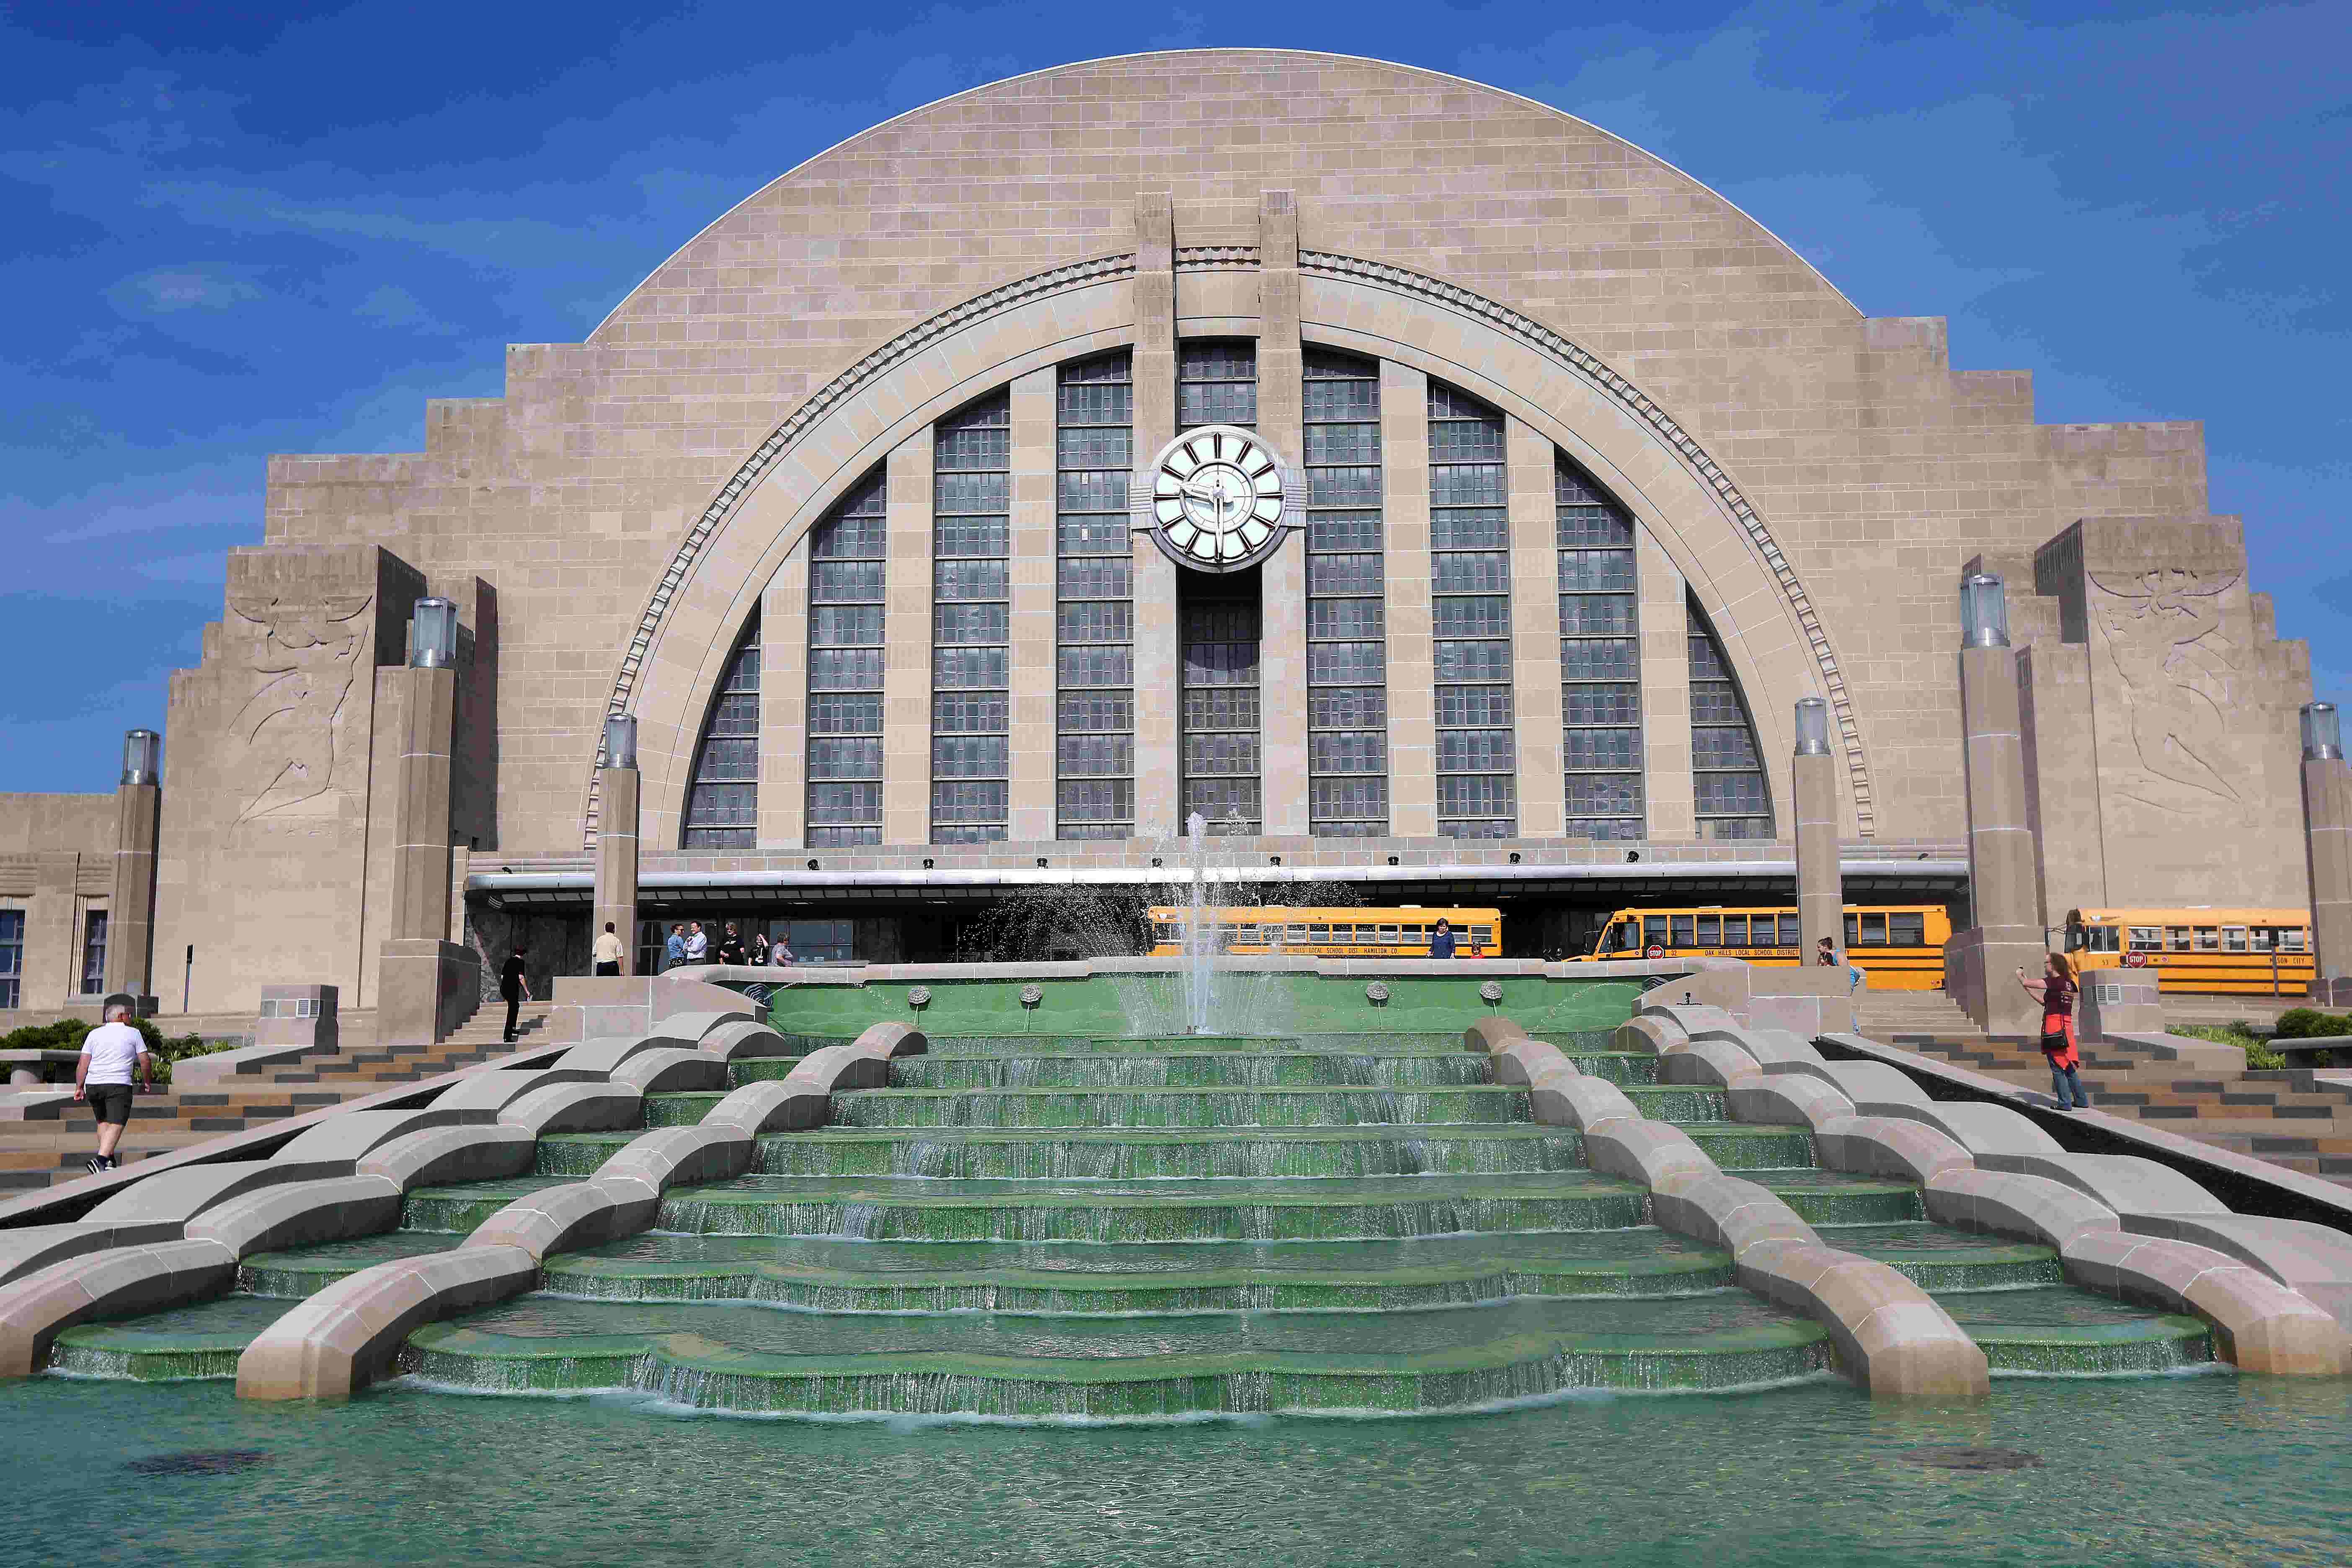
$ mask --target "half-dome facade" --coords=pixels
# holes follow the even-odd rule
[[[2044,919],[2086,902],[2302,903],[2293,710],[2310,692],[2301,646],[2276,642],[2232,520],[2210,517],[2197,425],[2037,426],[2023,373],[1953,370],[1939,319],[1868,320],[1787,245],[1691,177],[1599,129],[1519,97],[1420,69],[1318,54],[1212,49],[1075,64],[976,89],[883,123],[787,173],[695,236],[582,343],[514,346],[503,398],[431,404],[424,453],[273,460],[265,543],[231,556],[226,613],[173,689],[152,937],[156,952],[203,952],[210,1005],[248,1006],[264,980],[308,976],[371,1005],[392,937],[429,935],[421,899],[481,949],[532,930],[535,967],[584,971],[597,857],[614,837],[599,772],[609,715],[636,721],[639,955],[676,917],[790,925],[803,956],[938,957],[970,911],[1014,886],[1149,881],[1196,813],[1224,858],[1279,879],[1371,888],[1385,901],[1503,903],[1519,952],[1566,946],[1592,913],[1662,889],[1687,901],[1790,896],[1793,703],[1827,702],[1849,890],[1966,901],[1958,584],[1973,569],[2007,579]],[[392,824],[413,702],[398,683],[412,605],[430,594],[459,606],[447,798],[424,809],[456,853],[451,886],[425,895]]]

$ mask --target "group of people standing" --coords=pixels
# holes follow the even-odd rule
[[[754,929],[746,942],[736,922],[728,921],[715,945],[700,921],[673,922],[665,943],[662,969],[712,963],[734,966],[787,966],[800,962],[787,940],[780,938],[772,944],[765,931]]]

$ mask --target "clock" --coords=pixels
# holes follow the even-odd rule
[[[1150,521],[1158,547],[1181,564],[1213,572],[1234,572],[1262,561],[1280,542],[1286,526],[1286,468],[1255,434],[1233,426],[1211,425],[1190,430],[1166,445],[1147,475]]]

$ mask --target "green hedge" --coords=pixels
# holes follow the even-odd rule
[[[2308,1007],[2290,1009],[2279,1016],[2276,1032],[2277,1037],[2289,1039],[2308,1038],[2352,1034],[2352,1016],[2336,1015]]]
[[[149,1018],[132,1019],[156,1060],[155,1081],[167,1084],[171,1079],[172,1062],[236,1047],[241,1043],[236,1039],[209,1041],[198,1034],[167,1038]],[[79,1051],[86,1036],[97,1026],[80,1019],[66,1018],[51,1024],[24,1026],[0,1036],[0,1050]]]

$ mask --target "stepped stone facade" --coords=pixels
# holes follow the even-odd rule
[[[171,691],[148,991],[194,947],[199,1007],[247,1008],[271,983],[334,984],[350,1007],[375,1006],[397,847],[408,615],[423,595],[456,600],[462,624],[443,833],[455,849],[449,931],[540,929],[535,964],[577,965],[585,951],[605,717],[638,721],[643,914],[824,920],[839,956],[932,956],[962,908],[1040,879],[1147,880],[1196,810],[1236,862],[1406,899],[1507,903],[1528,951],[1571,912],[1638,898],[1791,898],[1791,704],[1826,700],[1848,888],[1965,899],[1958,583],[1969,567],[2004,573],[2016,634],[2042,911],[2121,901],[2304,904],[2294,709],[2310,695],[2305,650],[2278,638],[2232,519],[2210,517],[2198,425],[2039,426],[2027,374],[1953,368],[1940,319],[1868,319],[1792,249],[1689,176],[1600,129],[1510,94],[1415,68],[1315,54],[1213,49],[1083,63],[989,86],[897,118],[793,169],[689,240],[582,343],[514,345],[502,398],[430,403],[422,453],[274,458],[262,544],[231,553],[224,615]],[[23,917],[17,1009],[55,1009],[80,985],[69,952],[102,885],[113,807],[0,796],[0,911]],[[1203,570],[1177,539],[1232,528],[1236,570]],[[1245,436],[1268,466],[1212,474]],[[1267,543],[1234,512],[1272,495]]]

